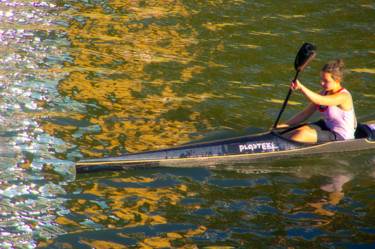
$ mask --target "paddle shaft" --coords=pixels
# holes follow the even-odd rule
[[[287,96],[280,111],[280,112],[274,125],[273,128],[276,128],[281,117],[286,108],[287,104],[292,93],[293,92],[290,88]],[[298,70],[296,73],[295,78],[294,76],[293,82],[295,83],[298,77],[301,70]]]

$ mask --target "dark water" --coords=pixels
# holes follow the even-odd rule
[[[273,124],[288,90],[287,83],[294,76],[293,61],[296,53],[303,42],[313,42],[318,48],[318,55],[302,73],[299,79],[315,91],[319,89],[319,71],[327,60],[342,58],[346,64],[345,86],[352,92],[359,122],[375,120],[374,86],[375,58],[374,40],[375,13],[373,1],[177,1],[170,0],[158,1],[89,1],[38,1],[10,0],[0,2],[0,106],[1,110],[0,147],[0,248],[166,248],[303,248],[375,248],[375,156],[373,151],[328,155],[214,168],[167,168],[75,175],[74,162],[80,159],[170,147],[208,137],[212,138],[265,131]],[[290,117],[308,103],[298,92],[292,96],[283,119]]]

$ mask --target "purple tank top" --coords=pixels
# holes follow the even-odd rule
[[[354,139],[355,125],[355,120],[354,107],[348,111],[344,111],[337,106],[318,106],[318,111],[323,115],[326,124],[329,129],[337,133],[345,139]],[[337,92],[345,92],[350,94],[346,89],[342,88]],[[322,94],[326,96],[326,91]]]

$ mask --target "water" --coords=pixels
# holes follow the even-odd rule
[[[342,57],[346,64],[345,85],[353,94],[357,116],[361,122],[374,120],[374,75],[375,71],[374,30],[374,3],[370,1],[343,1],[330,3],[325,1],[172,1],[34,1],[0,1],[0,106],[1,110],[0,147],[0,248],[208,248],[214,246],[229,248],[307,248],[370,248],[375,246],[374,201],[375,158],[373,151],[328,155],[215,168],[168,168],[75,175],[74,162],[82,158],[99,157],[152,149],[165,148],[208,137],[213,138],[265,131],[273,124],[288,90],[287,83],[294,75],[293,62],[296,53],[303,42],[313,42],[318,48],[318,55],[301,74],[300,79],[313,89],[318,90],[319,69],[329,60]],[[307,103],[301,94],[293,94],[283,118],[291,117]]]

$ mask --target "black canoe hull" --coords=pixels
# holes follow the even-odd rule
[[[316,144],[301,143],[285,139],[278,133],[272,132],[248,136],[184,146],[174,148],[138,153],[128,154],[104,158],[82,160],[76,163],[76,167],[77,173],[104,170],[123,170],[147,167],[196,167],[200,166],[207,167],[221,165],[230,165],[259,160],[267,160],[316,154],[364,150],[375,149],[375,125],[368,124],[366,125],[359,125],[356,135],[357,139]]]

